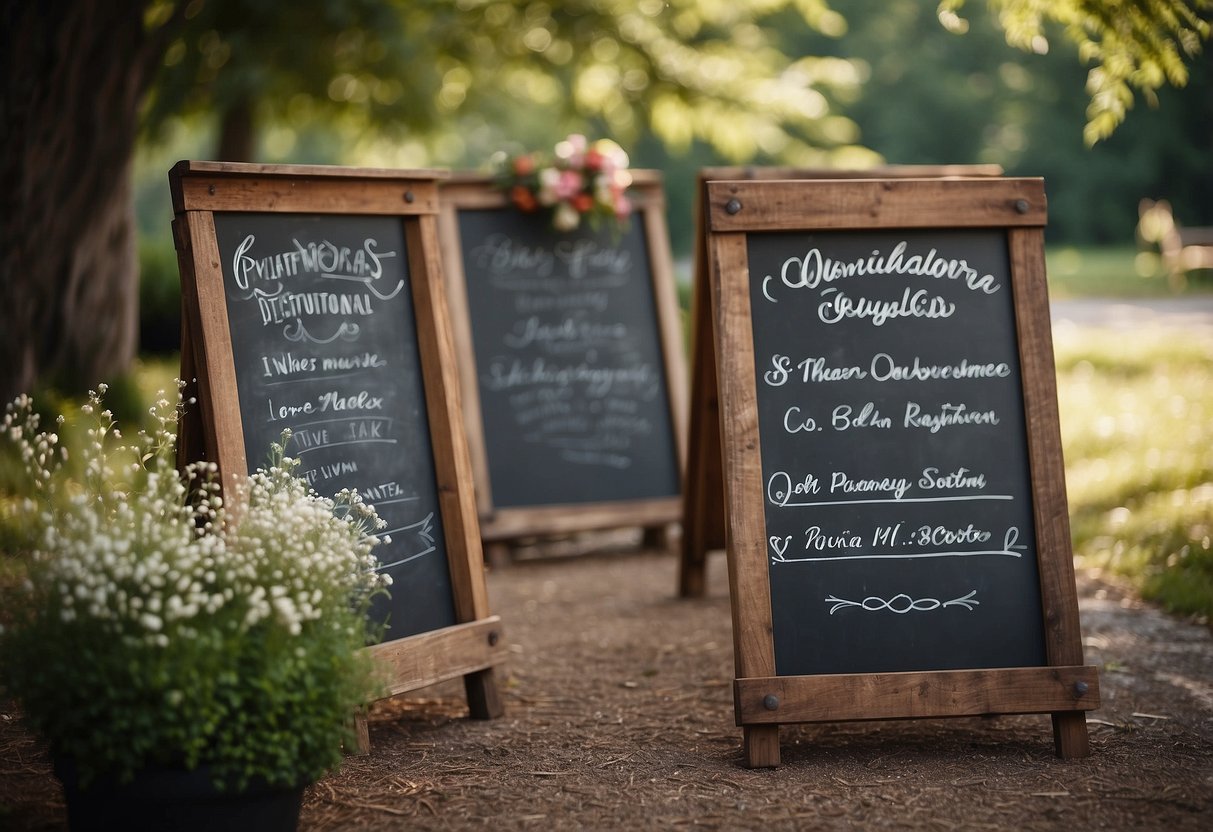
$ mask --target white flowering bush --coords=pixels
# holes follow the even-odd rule
[[[207,766],[220,784],[239,789],[253,777],[287,787],[315,778],[338,762],[354,711],[375,694],[376,679],[365,647],[375,635],[366,615],[371,599],[386,588],[372,554],[382,522],[356,492],[344,491],[333,500],[318,496],[294,472],[297,462],[284,456],[285,441],[271,449],[269,465],[253,474],[226,507],[218,491],[213,464],[192,464],[179,474],[175,463],[176,417],[181,408],[162,398],[152,410],[157,427],[124,441],[102,402],[103,386],[81,409],[86,441],[69,466],[58,434],[44,430],[28,396],[9,404],[0,433],[25,466],[22,493],[6,502],[4,537],[20,567],[0,590],[0,688],[20,700],[27,720],[50,741],[54,753],[73,760],[84,781],[101,776],[123,779],[144,766]]]

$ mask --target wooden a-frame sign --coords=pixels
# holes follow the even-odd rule
[[[733,700],[749,766],[778,765],[780,723],[1040,713],[1052,715],[1056,752],[1065,759],[1089,754],[1084,712],[1099,707],[1098,670],[1083,663],[1064,483],[1043,251],[1046,202],[1040,179],[787,181],[711,182],[707,185],[712,327],[718,381],[736,674]],[[709,432],[716,414],[693,413]]]
[[[440,233],[482,534],[490,542],[620,527],[641,527],[654,534],[680,519],[686,416],[686,369],[665,217],[665,200],[659,171],[636,170],[628,192],[634,211],[624,230],[584,225],[569,233],[554,230],[547,212],[522,213],[494,180],[478,174],[458,174],[440,184]],[[599,377],[613,378],[609,388],[597,389]]]
[[[181,455],[216,462],[225,492],[261,461],[285,427],[294,431],[287,454],[300,459],[302,474],[320,494],[356,488],[388,524],[391,540],[375,552],[393,580],[391,601],[372,613],[388,623],[384,642],[368,648],[383,669],[388,696],[463,677],[471,716],[492,719],[504,711],[493,668],[505,658],[500,619],[489,611],[469,460],[459,403],[458,380],[439,255],[437,172],[199,162],[179,162],[169,174],[175,212],[174,231],[183,288],[182,378],[193,381],[197,405],[181,428]],[[363,751],[369,743],[364,718],[358,724]]]
[[[1000,176],[1004,170],[996,164],[976,165],[889,165],[867,170],[758,166],[707,167],[699,170],[696,179],[695,204],[695,232],[691,278],[689,420],[683,494],[682,533],[679,548],[678,595],[684,598],[704,597],[706,589],[707,553],[725,548],[724,490],[718,414],[719,408],[715,358],[713,350],[706,221],[707,187],[710,181],[833,180],[908,178],[979,178]]]

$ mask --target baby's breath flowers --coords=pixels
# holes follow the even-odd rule
[[[386,587],[373,554],[381,521],[353,490],[329,499],[313,493],[295,473],[298,462],[285,456],[284,443],[272,447],[268,466],[251,475],[232,499],[240,502],[239,523],[233,523],[218,489],[213,463],[194,463],[179,473],[175,466],[176,423],[181,404],[162,397],[151,409],[153,427],[127,442],[103,404],[103,386],[80,409],[83,446],[68,461],[58,434],[43,430],[30,398],[22,396],[8,406],[0,432],[24,467],[24,492],[8,505],[2,521],[25,576],[0,589],[0,685],[22,702],[25,715],[59,754],[72,758],[83,777],[124,777],[147,765],[209,766],[219,782],[238,787],[252,777],[287,786],[316,777],[338,762],[350,715],[375,692],[370,660],[360,648],[374,639],[366,615],[371,599]]]

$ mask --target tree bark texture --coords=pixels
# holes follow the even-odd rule
[[[3,209],[0,232],[0,395],[6,401],[42,382],[73,388],[91,386],[125,369],[135,355],[137,333],[137,265],[131,179],[140,105],[164,45],[145,31],[142,3],[108,0],[3,0],[0,42],[0,177]]]

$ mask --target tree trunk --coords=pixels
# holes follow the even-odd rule
[[[135,354],[137,331],[137,274],[131,176],[140,104],[164,45],[145,31],[142,4],[107,0],[4,0],[0,49],[0,175],[4,221],[0,223],[0,284],[3,288],[0,336],[0,396],[6,401],[37,384],[52,383],[74,389],[94,385],[126,369]]]
[[[253,104],[249,97],[243,96],[227,106],[221,117],[217,160],[232,162],[248,162],[253,161],[255,136],[255,126]]]

